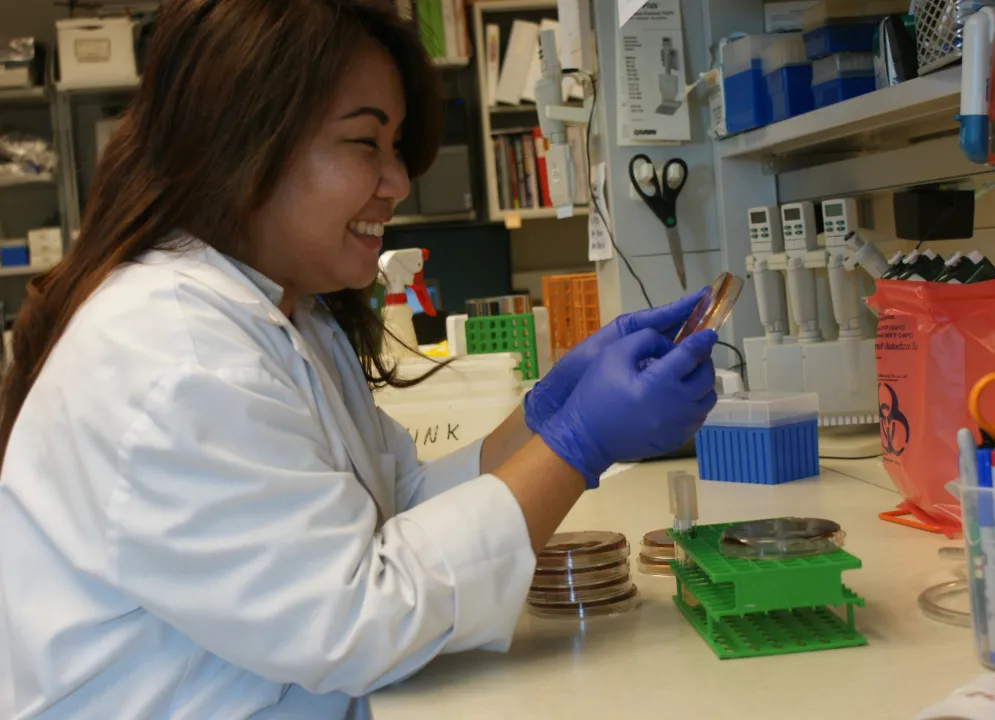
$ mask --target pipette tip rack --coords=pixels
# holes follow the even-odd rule
[[[695,535],[670,532],[678,547],[677,559],[671,564],[678,583],[674,603],[720,659],[755,657],[861,646],[868,643],[855,629],[854,606],[864,606],[864,600],[842,583],[842,571],[861,568],[860,559],[841,549],[826,554],[782,559],[751,559],[726,557],[719,548],[722,532],[731,524],[697,525]],[[845,608],[845,619],[835,612],[834,608]]]

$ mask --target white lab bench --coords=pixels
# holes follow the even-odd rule
[[[720,661],[673,606],[674,579],[633,574],[643,596],[643,606],[627,614],[587,621],[541,620],[523,613],[509,654],[473,653],[442,657],[414,677],[373,697],[376,720],[518,719],[695,718],[833,719],[907,720],[985,671],[974,657],[971,631],[929,621],[917,608],[917,597],[926,586],[952,578],[952,566],[937,557],[938,548],[955,544],[945,538],[883,522],[876,516],[900,501],[878,460],[826,461],[820,478],[771,487],[711,482],[699,482],[700,522],[708,523],[790,515],[825,517],[839,522],[847,533],[846,548],[863,560],[863,569],[843,573],[846,584],[866,599],[866,608],[856,608],[857,628],[870,643],[865,647],[762,658]],[[666,477],[668,469],[692,469],[693,461],[641,465],[604,481],[600,490],[586,494],[564,523],[564,530],[615,530],[625,533],[637,551],[644,532],[670,525]]]

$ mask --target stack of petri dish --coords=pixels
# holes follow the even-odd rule
[[[620,613],[638,607],[640,600],[638,590],[631,577],[629,558],[630,550],[625,536],[619,533],[600,531],[588,531],[557,534],[537,557],[537,568],[528,597],[528,606],[531,613],[541,617],[582,618]]]
[[[641,551],[638,557],[638,569],[642,574],[660,576],[674,576],[670,563],[676,559],[676,545],[666,529],[647,532],[643,537]]]

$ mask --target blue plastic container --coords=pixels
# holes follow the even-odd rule
[[[818,395],[813,393],[752,392],[720,400],[696,436],[696,442],[699,476],[704,480],[774,485],[819,475],[818,442]]]
[[[816,108],[821,108],[855,97],[875,91],[875,78],[857,78],[842,78],[813,86],[812,91]]]
[[[725,97],[726,127],[730,134],[742,132],[767,125],[771,122],[771,105],[759,59],[751,69],[723,78],[723,86]]]
[[[771,104],[771,122],[777,122],[812,111],[815,107],[812,89],[812,65],[788,65],[766,75],[765,79]]]
[[[7,267],[21,267],[30,265],[28,246],[24,243],[12,242],[0,245],[0,266]]]
[[[812,60],[818,59],[833,54],[845,52],[872,52],[876,23],[853,23],[855,24],[828,25],[803,34],[806,56]]]
[[[816,107],[824,107],[848,99],[874,91],[876,87],[874,68],[874,57],[872,53],[838,53],[812,62],[813,74],[813,94]]]

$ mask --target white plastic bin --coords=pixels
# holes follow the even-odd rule
[[[108,86],[121,86],[137,84],[139,80],[135,55],[135,22],[127,17],[114,18],[91,18],[60,20],[56,22],[58,41],[60,76],[58,87],[62,89],[79,89]]]

